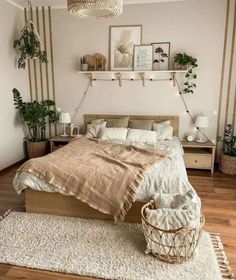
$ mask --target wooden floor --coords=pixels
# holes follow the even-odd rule
[[[236,274],[236,176],[227,176],[216,171],[213,177],[208,171],[188,171],[190,181],[198,193],[202,200],[203,208],[203,212],[206,217],[206,223],[205,230],[212,232],[217,232],[221,234],[221,238],[225,248],[226,253],[231,265],[234,274]],[[65,279],[63,280],[87,280],[92,278],[81,277],[56,273],[27,269],[14,266],[0,264],[0,280],[57,280]],[[5,212],[8,209],[23,211],[23,197],[17,196],[12,187],[12,181],[17,165],[8,170],[0,173],[0,214]]]

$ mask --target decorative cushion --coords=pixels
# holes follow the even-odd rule
[[[91,138],[98,138],[100,133],[101,128],[106,127],[106,122],[102,122],[102,124],[88,124],[87,126],[87,130],[86,137]]]
[[[102,140],[126,140],[127,133],[128,129],[126,128],[111,128],[103,127],[100,132],[100,134],[99,138]]]
[[[107,125],[105,125],[109,128],[113,127],[111,128],[113,128],[117,127],[115,128],[122,128],[120,127],[126,128],[128,127],[129,117],[122,117],[124,118],[114,119],[107,119],[106,122],[107,120]]]
[[[138,129],[128,129],[127,140],[131,141],[131,142],[148,143],[152,144],[156,143],[157,137],[157,135],[155,131],[151,131]]]
[[[154,121],[152,120],[130,120],[129,123],[129,128],[134,129],[150,130],[152,130],[152,125]]]
[[[105,119],[94,119],[96,120],[92,120],[91,123],[92,124],[96,125],[101,124],[103,124],[104,120]]]
[[[169,120],[165,120],[167,121],[158,122],[154,122],[153,124],[153,128],[151,129],[156,130],[154,128],[156,124],[160,125],[169,126],[171,125],[171,121]]]
[[[172,126],[160,123],[154,123],[153,126],[153,130],[156,131],[157,135],[157,140],[173,140],[173,128]]]

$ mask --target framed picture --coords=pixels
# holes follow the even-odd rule
[[[79,135],[79,126],[75,125],[71,125],[70,135],[71,137],[75,137]]]
[[[150,71],[152,70],[153,58],[152,60],[153,52],[153,46],[151,45],[140,45],[138,46],[134,46],[134,70],[136,71],[141,70],[146,71]]]
[[[141,45],[142,35],[142,25],[129,25],[127,26],[110,26],[109,39],[109,52],[110,70],[113,71],[119,70],[122,71],[129,70],[133,70],[133,59],[134,45]]]
[[[170,62],[170,42],[162,42],[158,43],[152,43],[153,49],[153,68],[151,68],[155,71],[158,71],[169,70]]]

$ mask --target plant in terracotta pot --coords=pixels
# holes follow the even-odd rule
[[[232,126],[231,124],[228,124],[225,129],[223,138],[222,136],[217,139],[223,143],[223,152],[220,157],[220,170],[224,173],[232,175],[236,175],[236,136],[233,135],[233,131]]]
[[[197,59],[185,53],[177,53],[174,57],[174,69],[177,70],[187,70],[187,72],[185,76],[186,80],[184,84],[183,94],[184,93],[193,93],[194,89],[195,87],[196,89],[196,83],[195,85],[194,81],[197,77],[196,72],[195,74],[194,69],[198,67],[197,60]]]
[[[29,158],[39,157],[45,155],[47,151],[47,145],[46,128],[48,123],[55,123],[59,118],[59,114],[54,110],[55,102],[51,100],[36,101],[28,102],[24,102],[19,91],[15,88],[12,90],[13,94],[15,108],[19,111],[20,116],[25,126],[26,135],[27,147]]]
[[[17,51],[19,52],[20,56],[18,59],[18,68],[22,68],[25,69],[26,65],[26,60],[29,59],[33,59],[38,58],[40,62],[45,63],[49,62],[48,61],[47,59],[47,55],[46,51],[42,51],[41,49],[41,45],[40,38],[38,34],[35,29],[33,22],[29,21],[28,21],[24,28],[23,28],[21,32],[21,36],[17,39],[14,42],[13,48],[18,50]]]

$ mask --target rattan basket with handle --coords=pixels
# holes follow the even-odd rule
[[[143,230],[148,247],[151,248],[151,253],[158,259],[165,262],[173,264],[179,264],[183,262],[188,261],[192,259],[201,237],[202,231],[205,221],[204,215],[201,215],[199,226],[195,228],[185,228],[185,227],[177,229],[165,230],[156,227],[149,222],[146,217],[145,211],[147,208],[151,209],[155,209],[154,205],[154,201],[151,201],[142,207],[141,213]]]
[[[228,156],[230,155],[221,154],[220,159],[220,171],[221,171],[226,174],[232,175],[236,175],[236,157]]]

